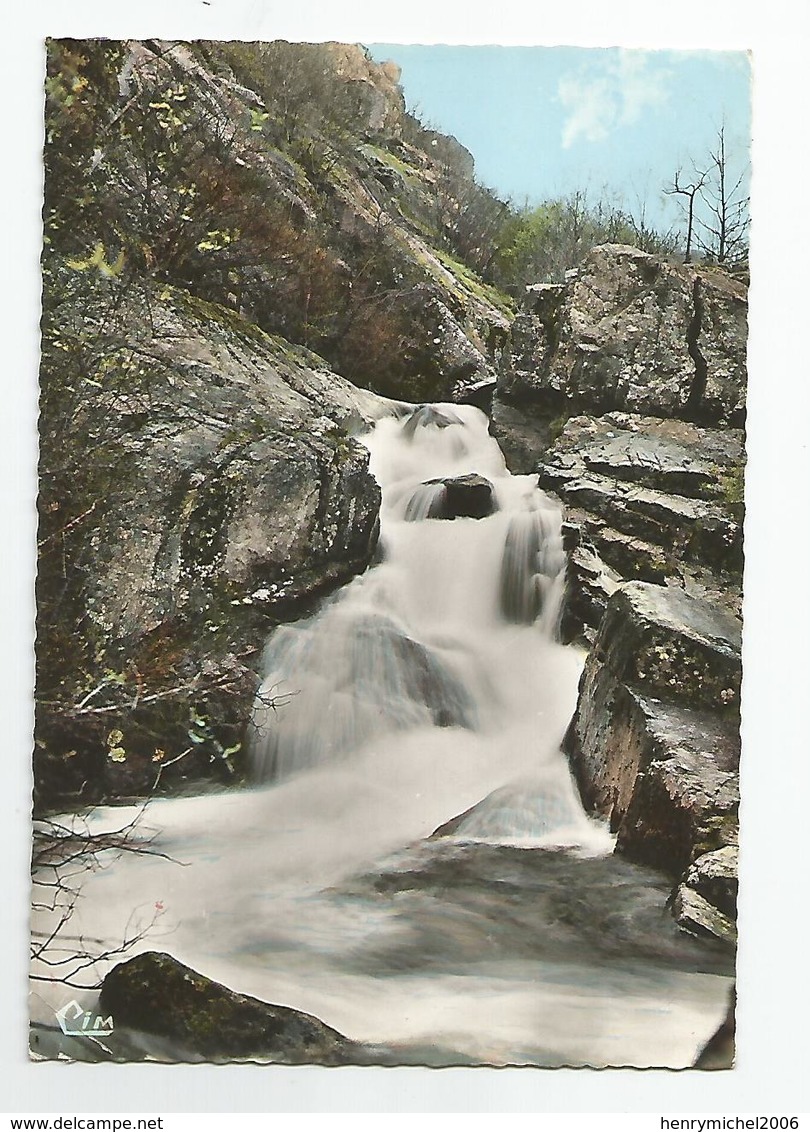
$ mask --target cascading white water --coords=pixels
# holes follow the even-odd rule
[[[559,507],[537,488],[535,476],[511,476],[482,412],[467,406],[420,406],[403,418],[385,417],[364,440],[370,451],[370,466],[382,488],[381,562],[344,590],[317,617],[277,630],[263,655],[265,676],[253,718],[250,759],[258,781],[282,780],[309,768],[349,761],[374,745],[381,779],[393,747],[409,759],[409,739],[429,748],[442,728],[455,730],[456,759],[471,747],[475,752],[461,810],[478,788],[479,797],[519,777],[527,804],[512,807],[513,826],[490,829],[492,836],[522,840],[563,832],[563,839],[605,844],[604,835],[583,815],[558,745],[572,708],[574,655],[553,643],[563,595],[565,565]],[[452,506],[453,491],[462,495],[462,509],[491,511],[483,517],[442,518]],[[473,819],[458,831],[472,835]]]
[[[357,1041],[394,1046],[405,1063],[686,1066],[725,1014],[728,973],[670,936],[675,930],[663,907],[670,884],[610,857],[611,837],[583,813],[559,744],[575,705],[582,655],[554,641],[565,577],[559,511],[528,476],[510,476],[480,411],[458,406],[421,406],[405,416],[384,418],[365,439],[383,494],[380,561],[335,596],[315,617],[276,630],[265,651],[265,678],[252,725],[253,789],[152,801],[142,823],[162,857],[128,853],[87,874],[60,953],[85,940],[114,955],[122,940],[144,931],[131,953],[155,947],[245,994],[311,1012]],[[38,983],[33,1005],[54,1055],[88,1057],[86,1043],[60,1035],[53,1012],[81,991]],[[119,829],[132,813],[112,806],[86,817],[92,830]],[[146,1039],[123,1037],[151,1056],[167,1056]],[[55,924],[40,910],[34,926],[46,939]],[[437,518],[453,509],[486,517]],[[114,958],[92,971],[99,980]]]

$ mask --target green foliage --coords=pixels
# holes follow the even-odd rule
[[[399,224],[414,207],[428,241],[445,249],[450,271],[465,275],[451,296],[463,305],[472,297],[504,307],[502,297],[477,277],[489,271],[506,207],[465,172],[462,148],[446,138],[436,161],[439,136],[422,129],[425,153],[398,142],[396,155],[372,137],[360,145],[369,115],[364,83],[341,80],[329,45],[253,44],[202,44],[209,63],[220,74],[223,94],[215,95],[169,51],[134,59],[123,44],[54,42],[49,45],[44,272],[52,283],[60,263],[85,276],[96,273],[127,287],[136,279],[179,290],[240,312],[264,330],[319,352],[349,377],[395,393],[399,377],[408,379],[401,392],[431,394],[422,361],[406,349],[410,311],[395,312],[397,298],[424,281]],[[344,227],[346,201],[363,202],[370,186],[379,219]],[[370,185],[368,174],[388,169],[398,183]],[[52,309],[58,304],[57,286],[45,296]]]
[[[122,248],[118,253],[113,263],[108,262],[103,244],[99,242],[90,256],[85,260],[66,260],[66,265],[74,270],[80,271],[95,269],[103,276],[107,278],[115,278],[121,274],[125,260],[125,254]]]
[[[721,488],[724,501],[729,507],[737,507],[744,503],[744,486],[745,472],[744,465],[739,465],[732,468],[721,480]]]
[[[659,233],[647,225],[643,216],[638,220],[623,207],[601,200],[591,205],[585,192],[576,192],[566,197],[548,201],[534,208],[527,207],[511,215],[500,229],[492,276],[499,285],[510,294],[519,294],[527,284],[538,282],[558,282],[563,280],[566,271],[577,266],[593,247],[605,243],[628,244],[655,254],[672,255],[678,243],[673,233]]]
[[[509,317],[515,316],[515,305],[511,297],[500,291],[490,284],[485,282],[466,265],[446,253],[437,250],[436,257],[448,269],[462,285],[463,289],[491,304]]]
[[[260,129],[279,144],[288,145],[298,140],[327,136],[331,141],[357,131],[361,118],[360,92],[351,88],[360,84],[339,83],[335,77],[335,65],[328,45],[279,42],[264,43],[205,42],[201,45],[211,65],[233,76],[240,85],[258,95],[262,105],[262,110],[250,109],[251,129]]]
[[[570,413],[566,411],[549,421],[547,428],[548,445],[554,444],[559,437],[561,436],[570,417]]]

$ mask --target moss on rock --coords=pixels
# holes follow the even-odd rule
[[[101,1013],[112,1014],[116,1028],[128,1028],[153,1034],[177,1043],[184,1050],[208,1060],[254,1058],[289,1064],[311,1063],[330,1065],[345,1063],[356,1048],[354,1043],[313,1016],[288,1007],[272,1005],[234,991],[192,970],[167,953],[147,952],[114,967],[104,979],[100,999]]]

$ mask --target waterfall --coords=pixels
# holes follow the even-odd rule
[[[560,516],[558,510],[539,505],[515,512],[511,517],[504,548],[501,582],[501,608],[506,619],[521,623],[533,623],[539,616],[546,634],[556,634],[560,618],[566,558],[562,543]]]
[[[510,803],[489,802],[490,816],[473,815],[458,828],[471,836],[552,839],[564,829],[576,839],[593,830],[583,813],[558,746],[573,705],[572,653],[555,643],[564,586],[565,567],[559,506],[538,489],[535,476],[511,476],[483,413],[470,406],[417,406],[404,417],[385,417],[362,439],[370,452],[370,466],[382,489],[381,560],[332,599],[315,617],[275,630],[263,654],[263,680],[252,718],[250,745],[252,772],[257,782],[283,781],[319,767],[348,764],[371,757],[383,780],[390,760],[419,758],[432,749],[445,762],[450,733],[457,759],[475,750],[456,812],[509,784]]]
[[[429,518],[440,518],[446,499],[447,489],[443,483],[425,483],[418,486],[409,499],[404,514],[405,521],[417,521]]]
[[[85,876],[69,929],[115,958],[123,938],[137,934],[137,950],[158,948],[241,993],[306,1011],[358,1041],[391,1046],[395,1063],[687,1066],[725,1014],[729,972],[662,927],[671,883],[614,857],[608,830],[585,816],[559,745],[574,708],[583,655],[555,641],[564,577],[559,508],[537,488],[534,476],[510,476],[482,413],[470,407],[419,406],[406,416],[384,418],[365,438],[372,470],[383,490],[380,561],[328,601],[316,616],[276,629],[264,651],[264,680],[253,714],[251,752],[255,788],[153,800],[144,818],[154,853],[123,853]],[[55,1011],[78,992],[62,984],[38,983],[35,999],[52,1051],[77,1050],[55,1024]],[[95,832],[118,829],[138,811],[99,807],[83,819]],[[34,921],[46,936],[54,924],[40,908]],[[109,1041],[145,1040],[116,1030]],[[161,1058],[165,1048],[134,1047]]]

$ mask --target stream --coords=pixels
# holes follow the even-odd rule
[[[100,952],[143,930],[132,951],[165,950],[193,968],[241,992],[313,1014],[352,1039],[386,1051],[389,1063],[429,1065],[688,1066],[724,1016],[733,971],[729,957],[679,932],[665,906],[672,882],[614,856],[610,831],[584,813],[559,744],[574,710],[584,653],[556,641],[566,573],[559,506],[536,487],[536,477],[510,475],[483,413],[473,407],[439,404],[384,418],[362,439],[383,494],[379,560],[306,619],[275,630],[264,651],[262,684],[249,733],[251,788],[151,801],[138,826],[165,856],[124,853],[87,874],[75,912],[59,937],[66,954],[88,940]],[[184,1055],[144,1036],[116,1031],[100,1049],[90,1039],[65,1037],[54,1025],[52,1012],[72,997],[90,1008],[94,994],[37,982],[31,999],[38,1055],[94,1061],[103,1055],[170,1060]],[[135,811],[106,806],[84,818],[92,830],[118,827]],[[491,514],[441,518],[458,502]]]

